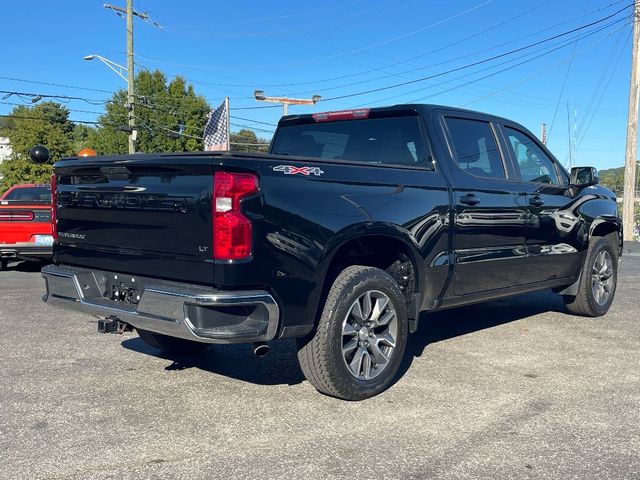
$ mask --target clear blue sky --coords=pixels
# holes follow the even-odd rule
[[[385,87],[433,75],[507,52],[601,19],[631,4],[631,0],[354,0],[314,2],[274,1],[166,1],[136,0],[135,8],[148,13],[162,28],[135,19],[136,68],[161,69],[170,76],[182,75],[215,106],[225,96],[231,97],[231,108],[260,106],[252,97],[253,89],[263,89],[267,95],[309,96],[316,93],[327,99]],[[610,20],[518,53],[432,79],[357,96],[323,102],[314,107],[291,107],[291,113],[342,109],[359,106],[380,106],[412,101],[445,104],[494,113],[519,121],[538,135],[543,121],[550,131],[549,146],[561,161],[567,160],[569,138],[579,138],[575,163],[605,168],[623,165],[630,62],[630,8]],[[96,0],[30,2],[3,2],[0,35],[3,51],[0,76],[110,91],[125,87],[124,81],[97,61],[82,61],[86,54],[99,54],[125,65],[125,21]],[[109,98],[108,93],[0,79],[0,90],[79,96],[97,100]],[[278,122],[281,108],[234,110],[233,116],[272,123]],[[95,120],[103,106],[70,100],[71,119]],[[0,102],[0,113],[7,114],[20,99],[15,96]],[[270,130],[274,127],[235,119],[234,125],[249,125]],[[582,34],[590,34],[574,44],[567,43]],[[124,6],[124,0],[112,0],[115,5]]]

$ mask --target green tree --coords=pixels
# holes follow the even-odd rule
[[[16,158],[28,158],[28,152],[31,147],[39,144],[47,147],[51,156],[51,164],[62,157],[74,154],[72,138],[75,126],[69,119],[69,110],[57,102],[44,102],[33,106],[18,106],[14,108],[0,129],[0,135],[8,137]]]
[[[203,150],[202,135],[210,108],[204,97],[197,95],[192,86],[179,76],[167,83],[167,77],[161,72],[157,70],[153,72],[143,71],[137,74],[135,81],[135,118],[138,131],[137,150],[143,152],[194,151]],[[127,95],[125,90],[120,90],[114,94],[106,106],[106,112],[99,119],[101,125],[89,134],[88,142],[90,147],[96,149],[99,154],[120,154],[128,152],[128,133],[120,129],[127,124]]]
[[[259,138],[253,131],[247,129],[243,129],[230,135],[231,147],[231,151],[246,152],[265,152],[268,148],[269,141],[263,138]],[[255,145],[257,144],[267,144],[265,145]]]
[[[599,175],[600,183],[613,191],[617,193],[621,193],[624,187],[624,167],[617,167],[619,168],[605,169],[599,171]]]
[[[4,161],[0,166],[0,173],[2,176],[2,183],[0,183],[0,195],[12,186],[17,184],[28,183],[40,184],[49,183],[53,172],[53,168],[51,164],[35,164],[30,160],[23,158],[12,158]]]
[[[57,102],[44,102],[33,106],[18,106],[13,109],[9,117],[5,117],[0,127],[0,136],[8,137],[13,150],[12,158],[5,160],[0,166],[0,176],[2,180],[0,187],[0,194],[15,184],[24,183],[45,183],[49,182],[52,171],[51,165],[60,158],[75,154],[73,139],[76,127],[69,119],[69,110]],[[50,162],[44,165],[33,164],[28,155],[29,149],[36,145],[45,145],[50,153]]]
[[[74,154],[76,154],[81,150],[88,147],[91,138],[95,129],[87,126],[83,124],[76,124],[74,128],[72,133],[71,138],[73,149]]]

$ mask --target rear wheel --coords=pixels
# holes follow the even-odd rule
[[[144,330],[137,329],[137,332],[140,337],[145,343],[154,348],[167,353],[186,354],[191,353],[195,353],[207,347],[208,344],[164,335]]]
[[[0,260],[0,271],[3,271],[7,269],[8,265],[8,260]]]
[[[582,270],[579,288],[576,296],[563,296],[565,303],[570,312],[577,315],[593,317],[601,316],[607,313],[613,301],[617,284],[618,260],[615,247],[607,237],[594,237],[588,251],[587,258]]]
[[[299,341],[298,356],[301,368],[306,377],[317,390],[326,394],[347,400],[363,400],[384,391],[393,381],[402,360],[408,337],[408,322],[405,302],[402,292],[391,276],[382,270],[372,267],[352,266],[347,268],[337,277],[330,290],[316,331],[312,336]]]

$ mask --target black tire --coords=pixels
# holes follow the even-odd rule
[[[388,388],[393,381],[402,360],[407,343],[408,329],[408,321],[405,300],[400,288],[389,274],[380,269],[364,266],[350,266],[341,272],[334,282],[327,296],[317,328],[313,334],[298,341],[298,359],[304,375],[317,390],[328,395],[347,400],[362,400],[376,395]],[[343,330],[347,321],[352,319],[351,315],[356,303],[369,294],[369,313],[361,316],[371,320],[366,327],[357,326],[358,333],[353,334],[352,341],[357,341],[358,347],[353,347],[354,357],[362,350],[360,357],[369,356],[368,360],[361,359],[359,364],[356,368],[359,373],[362,367],[364,375],[356,377],[347,364],[349,354],[343,354],[345,334]],[[395,347],[391,347],[389,342],[380,348],[383,337],[377,337],[376,329],[384,329],[385,325],[373,327],[373,311],[388,300],[376,318],[382,321],[385,316],[389,316],[387,332],[393,323]],[[368,331],[375,340],[375,351],[386,350],[385,357],[388,361],[377,363],[375,354],[369,353],[369,343],[362,340],[359,335],[364,332],[365,339]],[[380,371],[372,378],[366,379],[364,373],[365,363],[369,368],[369,372]],[[374,298],[375,306],[371,302],[371,295],[381,295]]]
[[[8,264],[8,260],[1,260],[0,263],[0,271],[4,271],[7,270]]]
[[[140,329],[136,329],[139,336],[146,344],[165,353],[180,354],[184,354],[195,353],[207,347],[209,344],[164,335]]]
[[[564,301],[567,308],[572,314],[589,317],[597,317],[605,315],[609,309],[613,301],[617,285],[618,261],[618,257],[617,248],[608,237],[592,237],[586,258],[581,273],[581,277],[577,295],[573,296],[563,296]],[[612,285],[607,287],[608,293],[607,297],[605,301],[597,300],[593,285],[594,280],[593,275],[596,262],[600,255],[607,256],[611,259],[611,273]]]

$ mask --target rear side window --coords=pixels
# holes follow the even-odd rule
[[[492,178],[505,179],[506,176],[503,163],[491,125],[487,122],[477,120],[458,118],[447,118],[446,123],[455,152],[454,159],[460,169],[474,176]]]
[[[553,160],[542,150],[532,138],[520,131],[505,126],[505,133],[513,150],[520,176],[522,180],[540,183],[560,184]]]
[[[40,203],[51,203],[51,192],[49,187],[23,187],[21,188],[17,188],[9,192],[3,199],[9,201],[29,202]]]
[[[316,157],[328,159],[358,161],[381,164],[390,164],[410,166],[425,165],[427,156],[417,115],[404,117],[373,118],[356,120],[334,121],[280,127],[276,136],[271,153],[283,155]]]

